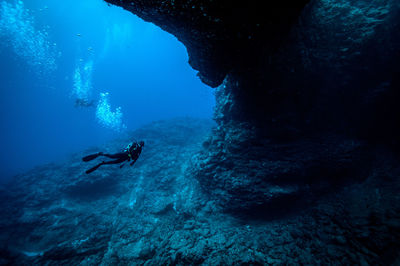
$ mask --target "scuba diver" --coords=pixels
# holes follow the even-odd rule
[[[130,164],[131,167],[136,161],[138,159],[144,145],[144,141],[140,141],[139,143],[135,142],[131,143],[125,148],[123,152],[112,154],[108,154],[101,152],[95,153],[82,158],[83,161],[86,162],[96,159],[99,156],[103,156],[114,159],[116,160],[108,161],[103,161],[92,168],[88,169],[85,174],[88,174],[94,171],[100,167],[101,165],[110,164],[116,164],[132,160]],[[121,163],[120,168],[121,168],[125,165]]]
[[[88,99],[83,99],[77,98],[75,101],[75,107],[94,107],[95,104],[93,100],[92,101],[86,100]]]

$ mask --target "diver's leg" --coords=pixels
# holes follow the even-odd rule
[[[102,162],[102,164],[117,164],[125,161],[127,159],[123,158],[121,158],[114,160],[110,161]]]
[[[116,159],[120,159],[122,157],[127,156],[125,155],[127,154],[123,153],[109,154],[101,153],[102,156],[105,156],[109,158]]]
[[[96,159],[98,156],[102,155],[102,152],[97,153],[93,154],[83,157],[82,159],[85,163],[86,162]]]
[[[102,165],[105,163],[103,162],[101,163],[100,163],[97,165],[91,168],[86,171],[86,174],[90,174],[91,173],[97,169]]]
[[[104,161],[100,163],[92,168],[86,171],[87,175],[88,174],[94,171],[100,167],[101,165],[110,164],[117,164],[125,161],[127,159],[121,158],[116,160],[110,161]]]

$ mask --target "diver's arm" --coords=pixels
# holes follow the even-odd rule
[[[137,156],[136,158],[132,158],[132,163],[131,161],[130,166],[131,166],[137,161],[139,157]]]

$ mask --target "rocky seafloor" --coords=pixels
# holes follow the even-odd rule
[[[214,123],[208,120],[183,118],[155,122],[130,133],[128,138],[124,138],[72,155],[67,161],[41,166],[14,178],[0,188],[0,265],[241,265],[399,265],[400,208],[398,175],[400,171],[396,156],[377,147],[376,157],[371,160],[372,168],[360,181],[338,186],[322,195],[315,195],[304,201],[295,199],[282,206],[266,209],[253,209],[249,212],[230,212],[194,178],[199,174],[198,165],[202,163],[198,152],[204,149]],[[84,173],[94,162],[88,164],[81,161],[82,156],[99,150],[114,152],[125,146],[129,138],[144,139],[146,143],[141,156],[133,167],[104,166],[90,175]],[[213,138],[213,145],[223,145],[217,141]]]

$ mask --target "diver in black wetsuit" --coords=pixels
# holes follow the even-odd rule
[[[103,153],[101,152],[89,155],[81,159],[85,162],[91,161],[99,156],[104,156],[117,160],[108,161],[104,161],[100,163],[92,168],[86,171],[86,175],[94,171],[100,167],[101,165],[110,164],[116,164],[132,160],[130,164],[131,167],[136,161],[141,153],[144,143],[145,142],[141,141],[139,143],[135,142],[130,144],[125,148],[123,152],[114,154],[109,154]],[[125,165],[121,164],[120,168],[121,168]]]
[[[82,99],[78,98],[75,101],[75,107],[94,107],[95,103],[94,100],[90,101],[86,99]]]

